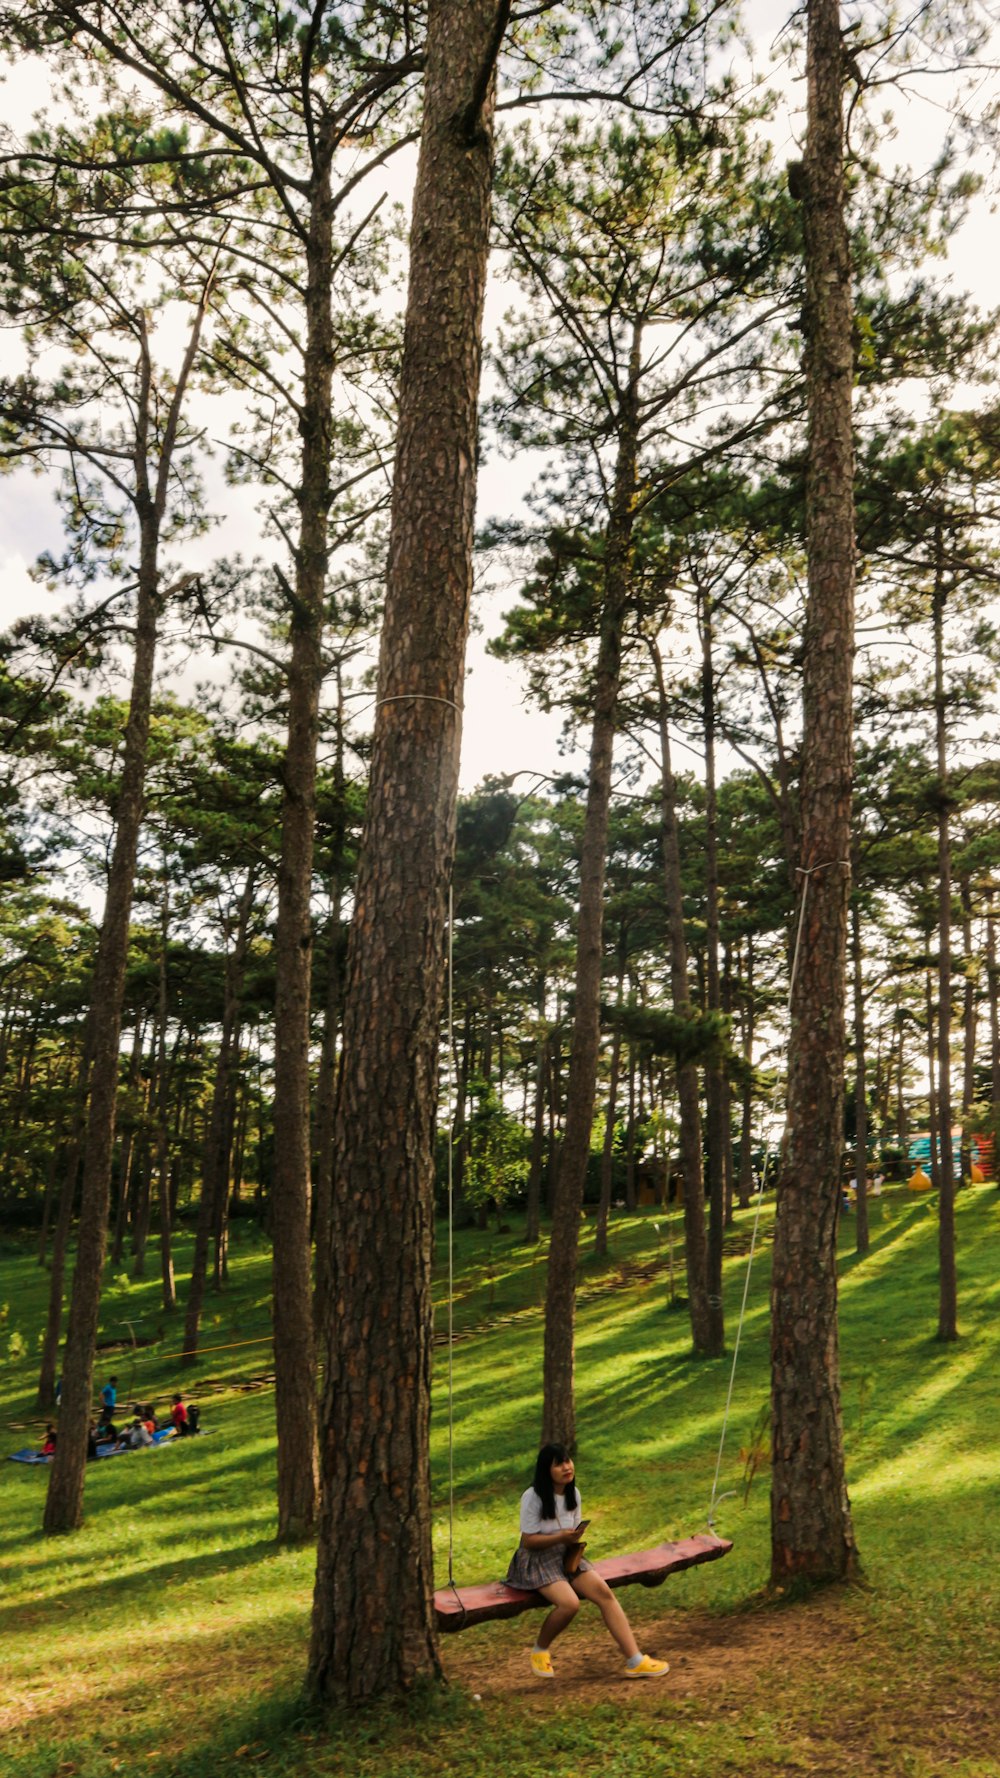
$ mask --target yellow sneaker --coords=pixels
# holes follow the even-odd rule
[[[644,1654],[639,1662],[632,1666],[626,1666],[625,1674],[628,1679],[639,1679],[659,1677],[664,1676],[669,1670],[669,1663]]]
[[[530,1656],[532,1672],[537,1676],[553,1680],[555,1676],[550,1654],[547,1650],[533,1649]]]

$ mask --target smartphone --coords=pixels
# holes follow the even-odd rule
[[[589,1519],[581,1521],[578,1526],[575,1527],[575,1534],[580,1537],[587,1529],[592,1521]]]

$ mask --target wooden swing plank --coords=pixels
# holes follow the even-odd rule
[[[733,1546],[731,1541],[703,1533],[678,1542],[665,1542],[647,1551],[600,1559],[593,1563],[594,1570],[614,1589],[635,1583],[650,1587],[660,1585],[670,1574],[726,1556]],[[438,1589],[434,1597],[437,1628],[444,1632],[456,1632],[490,1620],[514,1617],[528,1610],[545,1606],[547,1602],[540,1592],[512,1587],[503,1582],[487,1582],[472,1587]]]

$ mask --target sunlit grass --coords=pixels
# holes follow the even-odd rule
[[[989,1533],[1000,1476],[1000,1418],[996,1411],[1000,1199],[986,1186],[958,1198],[961,1340],[950,1349],[935,1342],[937,1224],[932,1204],[896,1194],[872,1204],[872,1253],[857,1262],[850,1219],[842,1231],[841,1339],[845,1444],[857,1536],[870,1589],[762,1611],[769,1542],[766,1472],[743,1503],[741,1448],[768,1393],[768,1246],[756,1260],[720,1480],[719,1528],[736,1540],[731,1557],[627,1601],[641,1637],[670,1649],[675,1675],[655,1697],[601,1689],[615,1673],[611,1649],[592,1625],[569,1633],[567,1662],[594,1676],[540,1698],[522,1678],[528,1621],[492,1625],[447,1642],[444,1661],[457,1684],[408,1707],[322,1725],[303,1717],[300,1700],[314,1562],[312,1552],[275,1547],[273,1391],[236,1394],[235,1383],[270,1369],[267,1245],[248,1224],[236,1227],[231,1287],[206,1305],[206,1355],[190,1373],[178,1367],[181,1318],[162,1316],[157,1279],[110,1287],[100,1336],[129,1338],[126,1322],[154,1345],[113,1354],[122,1395],[163,1400],[174,1386],[201,1400],[209,1438],[103,1464],[88,1472],[86,1525],[74,1537],[43,1541],[39,1530],[46,1472],[0,1464],[0,1766],[5,1778],[98,1778],[156,1770],[177,1778],[241,1771],[262,1758],[271,1772],[405,1778],[445,1772],[524,1778],[549,1769],[612,1778],[642,1772],[760,1775],[890,1772],[913,1778],[997,1778],[992,1735],[975,1712],[997,1707],[1000,1636]],[[593,1261],[591,1224],[584,1229],[577,1349],[580,1478],[595,1553],[632,1548],[705,1528],[728,1382],[729,1360],[692,1361],[685,1310],[669,1304],[662,1214],[620,1216],[607,1263]],[[502,1575],[515,1537],[516,1501],[529,1476],[539,1420],[544,1250],[525,1246],[516,1225],[504,1234],[458,1231],[456,1328],[478,1330],[455,1345],[455,1573],[462,1582]],[[0,1414],[8,1450],[28,1441],[47,1281],[29,1246],[8,1241],[0,1253]],[[432,1447],[435,1558],[442,1579],[447,1565],[447,1426],[443,1354],[438,1355]],[[652,1280],[593,1296],[588,1287],[634,1263],[661,1263]],[[725,1264],[730,1334],[743,1286],[745,1258]],[[15,1331],[28,1355],[6,1358]]]

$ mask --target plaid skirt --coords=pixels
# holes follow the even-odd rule
[[[533,1590],[567,1578],[564,1572],[563,1564],[566,1545],[556,1545],[546,1549],[531,1549],[519,1546],[512,1557],[506,1577],[507,1584],[528,1590]],[[582,1556],[577,1569],[577,1575],[589,1571],[593,1565]]]

